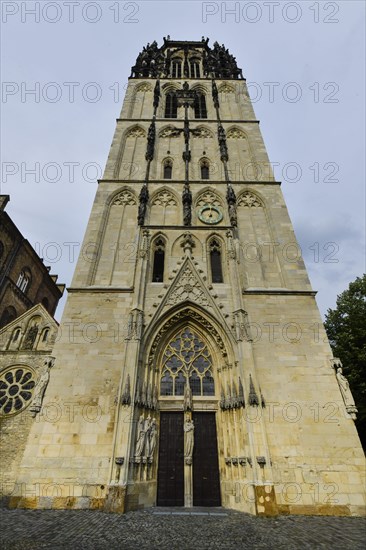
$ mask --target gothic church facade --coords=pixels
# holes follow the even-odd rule
[[[202,41],[172,41],[168,36],[160,48],[155,41],[143,49],[134,64],[103,177],[99,184],[62,321],[60,335],[51,354],[55,358],[37,421],[32,424],[22,459],[16,469],[16,484],[8,501],[11,507],[95,508],[120,512],[151,506],[222,506],[256,514],[298,513],[307,514],[354,515],[361,514],[365,503],[362,493],[364,457],[354,424],[356,409],[337,360],[333,358],[278,181],[274,177],[242,73],[226,47]]]

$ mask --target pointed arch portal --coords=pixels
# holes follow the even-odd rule
[[[192,307],[186,307],[166,321],[156,335],[150,350],[150,358],[159,377],[159,396],[160,424],[157,493],[157,506],[221,506],[216,420],[216,414],[218,399],[218,384],[214,381],[220,361],[226,354],[223,341],[215,329],[207,319]]]

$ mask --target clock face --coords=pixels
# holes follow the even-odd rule
[[[223,218],[223,215],[218,207],[217,207],[213,205],[207,204],[200,208],[198,212],[198,216],[201,221],[206,224],[216,224],[220,222]]]

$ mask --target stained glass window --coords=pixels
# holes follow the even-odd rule
[[[35,385],[35,381],[32,372],[24,368],[13,367],[0,377],[0,414],[12,414],[19,412],[29,404],[33,394],[33,389]]]
[[[212,374],[212,358],[206,343],[192,330],[187,327],[171,340],[167,346],[163,358],[163,366],[161,382],[161,395],[171,395],[180,396],[184,395],[184,389],[188,380],[193,395],[215,395],[214,381]]]

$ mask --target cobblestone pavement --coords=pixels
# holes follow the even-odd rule
[[[366,522],[363,518],[343,517],[324,517],[282,516],[275,518],[260,518],[237,512],[220,509],[166,509],[156,508],[122,515],[110,514],[97,511],[15,510],[0,510],[1,529],[0,542],[2,550],[14,549],[25,550],[43,549],[110,550],[146,550],[164,549],[175,550],[198,550],[287,549],[309,549],[356,550],[365,548],[366,532]]]

